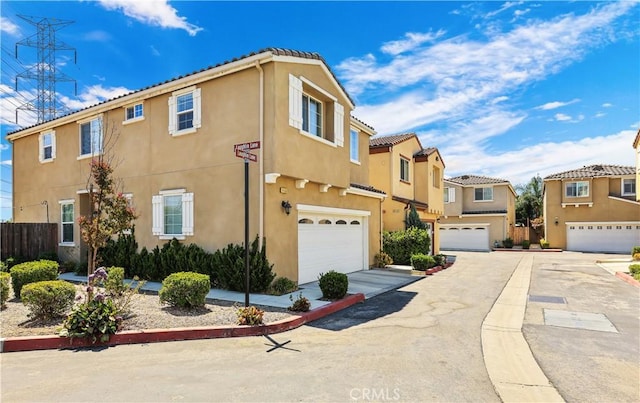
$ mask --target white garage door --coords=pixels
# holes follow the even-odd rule
[[[630,254],[633,246],[640,246],[640,223],[567,223],[567,250],[572,251],[620,253]]]
[[[367,223],[367,216],[355,214],[347,214],[300,212],[298,216],[298,271],[299,285],[318,280],[319,274],[332,270],[343,273],[348,273],[365,269],[368,265],[368,255],[364,252],[368,250]]]
[[[459,250],[482,251],[489,251],[489,227],[486,225],[477,226],[471,225],[452,226],[448,225],[440,225],[440,249],[447,250]]]

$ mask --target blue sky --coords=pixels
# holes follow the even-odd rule
[[[538,173],[542,176],[595,163],[634,165],[633,139],[640,126],[640,3],[636,1],[604,2],[433,2],[429,1],[393,2],[216,2],[212,1],[114,0],[69,2],[1,1],[1,52],[0,115],[3,136],[0,145],[0,220],[11,217],[11,151],[4,134],[15,129],[15,108],[35,98],[35,83],[20,79],[17,92],[14,86],[15,75],[34,65],[36,58],[35,50],[20,45],[18,59],[14,58],[15,43],[34,34],[35,28],[17,15],[53,18],[75,22],[57,32],[57,39],[77,49],[77,65],[70,51],[58,51],[58,70],[78,81],[77,97],[70,82],[58,84],[59,102],[74,110],[270,46],[320,52],[357,104],[354,115],[374,127],[382,135],[416,131],[425,147],[438,146],[445,162],[447,177],[468,173],[508,179],[514,184],[524,183]],[[22,110],[18,122],[24,126],[34,123],[34,116]]]

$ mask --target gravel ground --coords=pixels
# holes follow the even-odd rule
[[[131,305],[131,312],[124,321],[122,330],[164,329],[168,328],[236,325],[237,318],[236,311],[244,305],[225,301],[215,301],[206,304],[204,308],[188,310],[161,305],[158,295],[138,294],[133,297]],[[20,336],[55,335],[62,325],[64,318],[45,321],[29,319],[29,310],[19,300],[12,298],[6,303],[6,308],[0,311],[0,337],[4,338]],[[265,323],[270,323],[290,317],[295,315],[285,309],[257,306],[265,312],[263,319]],[[78,285],[79,295],[81,295]]]

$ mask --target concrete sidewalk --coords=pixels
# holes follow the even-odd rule
[[[349,282],[347,294],[355,294],[362,293],[365,298],[371,298],[382,293],[405,286],[424,277],[407,274],[396,273],[384,270],[373,269],[355,272],[347,274]],[[317,280],[311,283],[301,284],[298,291],[278,296],[274,295],[251,293],[249,299],[251,305],[257,305],[281,308],[288,308],[292,303],[291,298],[296,299],[301,294],[311,302],[311,310],[328,305],[331,301],[320,300],[323,296]],[[218,300],[235,302],[244,304],[246,293],[212,288],[206,296],[208,301]],[[60,279],[76,283],[86,283],[86,276],[80,276],[73,273],[64,273],[59,276]],[[158,293],[161,287],[161,283],[148,281],[141,288],[141,292]]]

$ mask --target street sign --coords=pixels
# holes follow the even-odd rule
[[[235,153],[236,157],[242,158],[253,162],[257,162],[257,155],[244,151],[240,149],[236,149]]]
[[[234,151],[243,150],[250,150],[259,149],[260,147],[260,141],[252,141],[254,142],[250,142],[235,144],[234,147]]]

